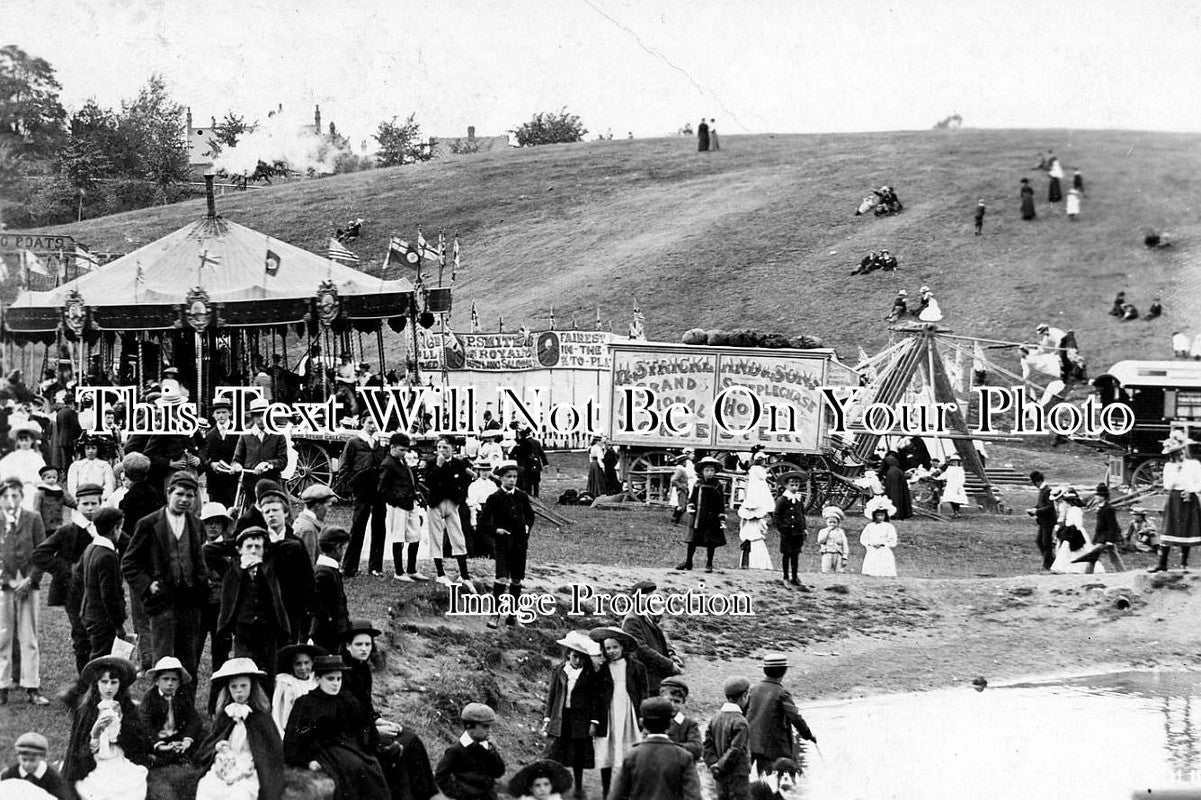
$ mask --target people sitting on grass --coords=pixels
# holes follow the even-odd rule
[[[898,291],[889,314],[886,318],[886,322],[895,323],[908,314],[907,298],[908,294],[904,288]]]
[[[250,658],[234,658],[227,661],[212,676],[211,692],[218,692],[217,709],[211,732],[199,748],[196,763],[205,772],[197,787],[196,800],[273,800],[282,796],[284,757],[283,748],[262,682],[266,675]]]
[[[71,736],[63,767],[63,776],[74,786],[80,800],[145,800],[147,791],[148,738],[141,724],[137,709],[130,695],[130,689],[135,679],[136,667],[132,662],[113,656],[104,656],[86,664],[81,677],[88,689],[72,711]]]
[[[1136,307],[1131,303],[1128,302],[1122,305],[1122,310],[1121,321],[1133,321],[1139,319],[1139,313]]]
[[[1158,318],[1163,314],[1163,308],[1160,296],[1155,296],[1144,317],[1148,321]]]
[[[1126,303],[1126,293],[1123,291],[1119,291],[1116,295],[1109,313],[1112,316],[1121,317],[1123,313],[1123,308]]]
[[[1132,518],[1125,532],[1124,539],[1126,549],[1138,552],[1158,552],[1158,532],[1155,521],[1148,517],[1148,510],[1144,507],[1135,505],[1131,509]]]
[[[26,732],[17,738],[14,746],[17,762],[0,772],[0,797],[6,797],[9,789],[16,789],[15,783],[27,787],[36,787],[55,800],[73,800],[73,794],[69,785],[57,769],[48,762],[49,743],[45,736],[36,732]]]

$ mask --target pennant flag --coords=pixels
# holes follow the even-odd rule
[[[445,334],[445,347],[450,350],[457,353],[464,353],[464,347],[461,341],[455,333],[448,327]]]
[[[419,269],[421,264],[421,257],[417,249],[411,244],[404,240],[394,236],[390,238],[389,252],[389,256],[398,258],[406,265]]]
[[[329,241],[328,258],[335,261],[351,264],[356,264],[360,263],[360,258],[349,250],[334,238],[331,237]]]
[[[596,312],[595,329],[599,331],[603,329],[602,324],[600,310],[599,305]]]
[[[460,250],[459,241],[456,234],[453,240],[453,251],[451,283],[455,283],[457,271],[461,267],[460,258]]]
[[[85,249],[76,244],[74,255],[75,263],[77,270],[90,271],[97,269],[100,265],[98,259]]]
[[[52,277],[48,269],[36,255],[28,250],[22,250],[22,255],[24,259],[25,267],[27,271],[47,277]]]
[[[480,319],[475,301],[473,300],[471,306],[470,313],[471,333],[477,333],[480,331]]]
[[[265,270],[267,275],[275,276],[279,270],[281,260],[279,255],[275,252],[268,248],[266,252],[265,263]]]
[[[524,340],[528,341],[531,337],[531,331],[527,324],[523,324],[519,330],[519,334],[522,338]]]

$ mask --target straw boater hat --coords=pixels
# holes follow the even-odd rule
[[[249,410],[252,415],[264,413],[270,408],[270,403],[265,398],[257,397],[252,399],[249,405]]]
[[[187,684],[191,682],[192,678],[190,674],[184,667],[182,663],[178,658],[171,656],[166,656],[159,659],[152,668],[145,672],[152,682],[157,680],[159,673],[167,671],[178,671],[181,684]]]
[[[589,657],[598,656],[601,654],[600,646],[590,638],[588,634],[583,631],[569,631],[562,640],[557,640],[556,644],[568,649],[573,650]]]
[[[266,673],[259,669],[252,659],[243,657],[226,660],[219,669],[211,675],[211,681],[215,683],[220,680],[243,676],[248,676],[258,678],[267,678]]]
[[[543,759],[534,762],[521,769],[513,776],[508,785],[509,794],[515,798],[530,796],[532,792],[532,786],[535,780],[541,778],[546,778],[550,780],[552,793],[561,795],[567,793],[573,785],[573,779],[567,768],[552,760]]]
[[[1144,507],[1136,505],[1131,508],[1130,510],[1132,514],[1142,515],[1146,515],[1149,510]]]
[[[508,460],[500,462],[493,467],[492,471],[495,476],[499,478],[509,471],[520,471],[520,467],[516,461]]]
[[[720,471],[723,466],[719,460],[711,456],[707,456],[699,460],[696,464],[696,468],[698,472],[707,466],[711,466]]]
[[[890,518],[896,514],[896,508],[888,497],[881,495],[873,498],[866,503],[864,511],[864,516],[870,520],[874,519],[875,513],[879,511],[883,511],[887,513]]]
[[[840,522],[845,519],[845,513],[841,507],[831,505],[823,508],[821,512],[821,515],[823,519],[834,517]]]
[[[620,628],[606,626],[595,628],[589,632],[589,638],[603,646],[605,639],[616,639],[622,646],[624,651],[630,652],[637,646],[637,642],[635,638]]]
[[[768,653],[763,656],[761,665],[764,669],[776,667],[788,668],[789,664],[786,656],[779,653]]]

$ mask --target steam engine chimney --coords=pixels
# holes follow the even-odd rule
[[[217,218],[214,189],[214,176],[210,174],[204,176],[208,213],[209,219],[213,219]]]
[[[468,126],[467,131],[467,136],[468,140],[475,140],[475,126]]]
[[[315,105],[315,112],[314,116],[315,124],[315,131],[319,136],[322,132],[320,108],[319,105]]]

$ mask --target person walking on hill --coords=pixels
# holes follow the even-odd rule
[[[709,126],[703,117],[697,128],[698,144],[698,152],[705,152],[709,150],[710,146],[710,137]]]
[[[711,151],[716,151],[720,150],[720,145],[718,135],[716,128],[716,123],[715,119],[711,118],[709,127],[710,147]]]
[[[1048,201],[1053,203],[1058,202],[1063,199],[1061,184],[1061,180],[1064,176],[1063,168],[1058,157],[1052,157],[1049,173]]]
[[[1081,196],[1079,191],[1075,189],[1071,189],[1068,193],[1066,203],[1066,212],[1070,221],[1074,222],[1080,211],[1080,200]]]
[[[1080,169],[1075,169],[1073,177],[1073,189],[1080,193],[1082,196],[1084,193],[1084,184]]]
[[[1021,215],[1022,219],[1028,221],[1036,218],[1036,213],[1034,203],[1034,191],[1027,178],[1021,178]]]
[[[982,231],[986,209],[984,200],[980,199],[975,210],[975,235],[978,236],[982,235]]]

